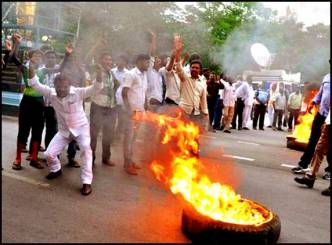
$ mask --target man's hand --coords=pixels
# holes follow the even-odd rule
[[[5,46],[6,50],[11,51],[12,49],[12,45],[10,41],[9,40],[5,40]]]
[[[152,39],[156,39],[157,36],[156,33],[155,33],[150,29],[148,29],[148,31],[150,34]]]
[[[103,69],[101,65],[99,64],[97,64],[96,69],[96,81],[100,83],[102,82],[102,73]]]
[[[72,43],[68,43],[65,49],[66,49],[66,53],[69,55],[71,55],[73,53],[74,49]]]
[[[183,47],[182,42],[180,36],[178,33],[175,33],[174,36],[173,53],[174,51],[176,61],[178,62],[180,57],[180,54],[182,50],[182,45]]]
[[[14,33],[12,36],[12,38],[13,42],[18,44],[21,43],[22,39],[22,36],[17,33]]]
[[[309,106],[308,105],[307,111],[311,114],[312,109],[315,107],[316,104],[313,100]]]

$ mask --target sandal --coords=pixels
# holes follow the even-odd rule
[[[19,163],[13,162],[12,169],[17,170],[21,170],[22,168],[21,164]]]

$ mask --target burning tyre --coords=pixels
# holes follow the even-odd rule
[[[281,224],[278,216],[267,209],[263,206],[255,202],[243,199],[244,202],[249,202],[255,209],[260,211],[265,216],[265,222],[258,224],[240,224],[225,222],[207,217],[200,214],[192,208],[184,208],[182,216],[182,230],[185,235],[194,242],[198,242],[206,244],[226,244],[233,243],[260,244],[274,244],[279,239],[281,228]]]

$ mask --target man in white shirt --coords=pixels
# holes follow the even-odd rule
[[[111,70],[112,64],[112,58],[110,53],[106,52],[101,54],[98,61],[102,68],[102,81],[104,86],[102,90],[91,98],[90,117],[90,125],[91,143],[91,147],[93,155],[93,166],[96,167],[95,163],[96,155],[97,141],[100,130],[102,130],[102,164],[114,167],[115,163],[111,161],[111,142],[114,137],[115,133],[115,127],[117,112],[116,107],[116,103],[115,92],[118,86],[118,84],[114,78]]]
[[[246,81],[242,83],[249,85],[247,87],[248,93],[244,100],[243,119],[242,124],[243,128],[241,129],[249,130],[248,123],[254,100],[255,94],[255,93],[252,86],[252,81],[251,77],[248,77],[247,79],[247,83]],[[247,85],[243,85],[241,86],[245,86]]]
[[[236,119],[238,119],[238,130],[242,130],[243,115],[243,111],[245,106],[244,101],[248,98],[249,94],[249,86],[247,82],[246,81],[238,80],[234,85],[236,89],[235,94],[237,100],[236,101],[234,115],[232,121],[232,128],[235,129],[236,129]]]
[[[50,173],[45,177],[50,180],[55,178],[62,174],[61,164],[57,156],[59,155],[68,143],[74,140],[79,144],[80,148],[82,161],[81,176],[81,180],[83,184],[81,191],[82,195],[89,195],[92,191],[91,185],[93,177],[92,168],[92,153],[90,143],[90,130],[89,123],[83,108],[83,100],[100,91],[103,87],[101,76],[101,67],[98,67],[97,76],[96,80],[93,85],[85,88],[78,88],[70,86],[70,80],[64,75],[58,75],[54,80],[54,84],[55,88],[51,88],[47,86],[40,84],[34,73],[34,68],[30,65],[29,72],[29,83],[33,88],[51,101],[56,113],[58,121],[58,131],[51,141],[45,153],[50,171]]]
[[[148,86],[147,75],[147,71],[149,67],[150,57],[149,55],[139,54],[136,60],[136,67],[131,70],[126,74],[125,79],[123,84],[122,95],[124,104],[125,118],[125,129],[123,150],[124,152],[124,168],[127,173],[131,175],[137,175],[137,169],[141,168],[132,160],[133,156],[133,143],[136,137],[140,124],[141,123],[133,119],[136,113],[144,112],[147,105],[147,99],[146,95]]]
[[[118,140],[122,141],[122,137],[124,133],[124,114],[122,109],[123,105],[122,94],[122,85],[124,82],[125,74],[129,72],[127,68],[128,64],[128,60],[126,56],[122,55],[120,55],[117,59],[116,63],[117,65],[116,67],[112,69],[112,73],[119,86],[116,90],[115,94],[116,100],[116,110],[117,110],[115,131],[116,133],[115,138]]]
[[[174,53],[170,58],[165,68],[166,88],[165,99],[165,103],[169,105],[178,105],[180,101],[180,88],[181,82],[179,77],[175,69],[176,66],[174,62],[175,58]]]
[[[234,113],[235,102],[236,98],[235,93],[235,87],[234,87],[232,78],[228,76],[224,76],[226,81],[222,80],[221,81],[224,85],[223,103],[224,105],[224,115],[223,119],[222,126],[224,129],[224,133],[231,133],[230,128],[231,123]]]

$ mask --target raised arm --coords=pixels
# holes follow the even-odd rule
[[[43,96],[48,97],[49,97],[52,91],[53,90],[49,87],[40,83],[39,80],[38,76],[35,73],[36,65],[31,62],[30,61],[29,68],[29,76],[28,85],[32,87],[34,89],[42,94]]]
[[[100,64],[97,64],[96,71],[96,79],[93,83],[93,84],[87,87],[83,88],[76,88],[76,89],[82,98],[84,99],[88,98],[102,90],[103,86],[102,79],[102,68]]]
[[[64,58],[61,63],[60,66],[59,70],[62,71],[63,71],[68,62],[69,58],[72,54],[74,50],[74,49],[71,43],[68,43],[66,47],[66,50]]]
[[[157,37],[155,33],[153,31],[149,30],[149,32],[151,36],[151,42],[149,47],[149,51],[148,53],[150,57],[153,56],[151,57],[155,57],[156,53]]]

